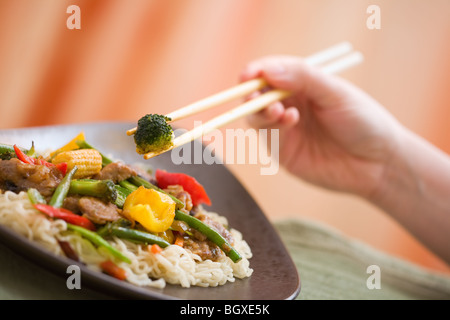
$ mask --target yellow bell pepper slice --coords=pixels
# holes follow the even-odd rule
[[[153,189],[148,189],[142,186],[127,196],[123,208],[123,214],[131,219],[140,223],[147,230],[154,233],[164,232],[171,226],[175,216],[176,203],[167,195]]]
[[[80,148],[76,142],[76,141],[81,140],[85,140],[85,136],[83,131],[82,131],[69,142],[65,145],[58,149],[50,153],[50,157],[53,157],[62,152],[66,151],[70,151],[75,150]]]

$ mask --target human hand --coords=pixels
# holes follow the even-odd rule
[[[349,192],[369,197],[378,190],[387,164],[400,143],[402,127],[378,102],[351,84],[337,77],[323,73],[319,70],[308,65],[300,58],[292,56],[268,56],[248,64],[241,76],[242,81],[263,77],[272,88],[288,90],[294,94],[282,102],[275,103],[248,118],[250,124],[256,128],[279,129],[280,136],[279,147],[279,162],[291,173],[309,182],[330,189]]]

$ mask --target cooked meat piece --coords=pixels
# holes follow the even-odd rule
[[[167,187],[164,191],[172,195],[184,203],[184,208],[188,213],[192,208],[193,206],[191,197],[189,193],[185,191],[181,185],[171,185]]]
[[[93,222],[97,224],[104,224],[109,221],[115,221],[122,217],[119,215],[119,209],[115,205],[111,203],[107,203],[97,198],[93,197],[81,197],[78,202],[79,207],[82,214],[84,216]]]
[[[77,195],[69,195],[71,196],[67,196],[64,200],[63,207],[64,208],[71,211],[72,212],[77,214],[81,214],[80,206],[79,205],[79,201],[81,197]]]
[[[208,259],[213,261],[217,261],[223,254],[222,250],[215,244],[208,240],[203,241],[190,238],[186,238],[184,241],[183,246],[185,249],[189,249],[193,253],[199,255],[202,260],[206,260]]]
[[[221,234],[232,246],[234,242],[234,240],[231,234],[227,228],[219,222],[216,221],[206,215],[201,213],[196,213],[195,217],[211,227]]]
[[[202,260],[209,259],[213,261],[217,261],[225,253],[215,244],[209,240],[207,238],[204,234],[196,230],[189,230],[192,234],[192,238],[185,238],[183,247],[200,256]],[[230,232],[226,228],[225,226],[206,215],[201,213],[198,213],[194,216],[218,232],[233,246],[234,240]]]
[[[47,167],[43,165],[39,165],[27,164],[18,159],[14,158],[9,160],[0,160],[0,189],[5,190],[9,190],[15,192],[25,191],[31,188],[35,188],[45,197],[51,196],[63,177],[62,173],[55,167]]]
[[[197,239],[195,240],[205,241],[207,238],[207,236],[203,233],[197,230],[193,229],[191,230],[192,232],[193,238]]]
[[[102,180],[111,180],[115,183],[125,180],[133,176],[137,176],[137,172],[129,166],[121,162],[114,162],[105,166],[98,174],[93,177],[93,179]]]

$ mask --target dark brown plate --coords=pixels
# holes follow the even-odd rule
[[[224,165],[191,164],[175,165],[171,159],[171,152],[167,153],[144,162],[155,168],[160,168],[176,172],[183,172],[193,176],[205,187],[212,202],[211,210],[227,217],[231,226],[241,232],[251,248],[253,255],[249,264],[254,271],[251,277],[216,287],[204,288],[198,287],[184,288],[174,285],[168,285],[163,289],[159,289],[139,287],[92,270],[80,265],[83,284],[94,290],[114,297],[138,299],[240,300],[272,300],[293,299],[300,293],[300,279],[296,268],[288,252],[271,224],[253,199],[240,183]],[[83,130],[87,141],[104,153],[129,163],[143,162],[143,158],[136,153],[133,138],[126,135],[125,131],[135,125],[128,123],[95,123],[0,130],[0,143],[17,144],[28,148],[33,140],[38,150],[53,149],[62,146]],[[66,268],[74,262],[64,257],[56,256],[5,227],[0,226],[0,240],[8,247],[48,270],[67,277]]]

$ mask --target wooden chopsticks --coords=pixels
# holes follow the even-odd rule
[[[234,108],[187,132],[174,139],[171,147],[159,153],[148,153],[144,155],[144,159],[149,159],[162,153],[185,144],[213,131],[238,119],[259,111],[274,102],[282,100],[290,96],[290,92],[277,89],[271,90]],[[260,78],[248,81],[195,102],[166,115],[173,122],[178,120],[217,106],[238,98],[244,97],[267,86],[266,80]],[[363,58],[362,53],[353,50],[352,45],[347,42],[343,42],[315,54],[305,59],[305,63],[316,66],[321,65],[321,70],[326,73],[334,74],[345,70],[362,62]],[[128,136],[136,133],[136,127],[127,131]]]
[[[170,119],[170,123],[192,115],[196,114],[200,112],[220,105],[233,100],[247,95],[260,89],[261,89],[267,85],[266,81],[262,79],[253,79],[213,95],[188,105],[184,107],[174,111],[166,115]],[[135,133],[137,128],[134,128],[127,131],[127,135],[131,135]]]

